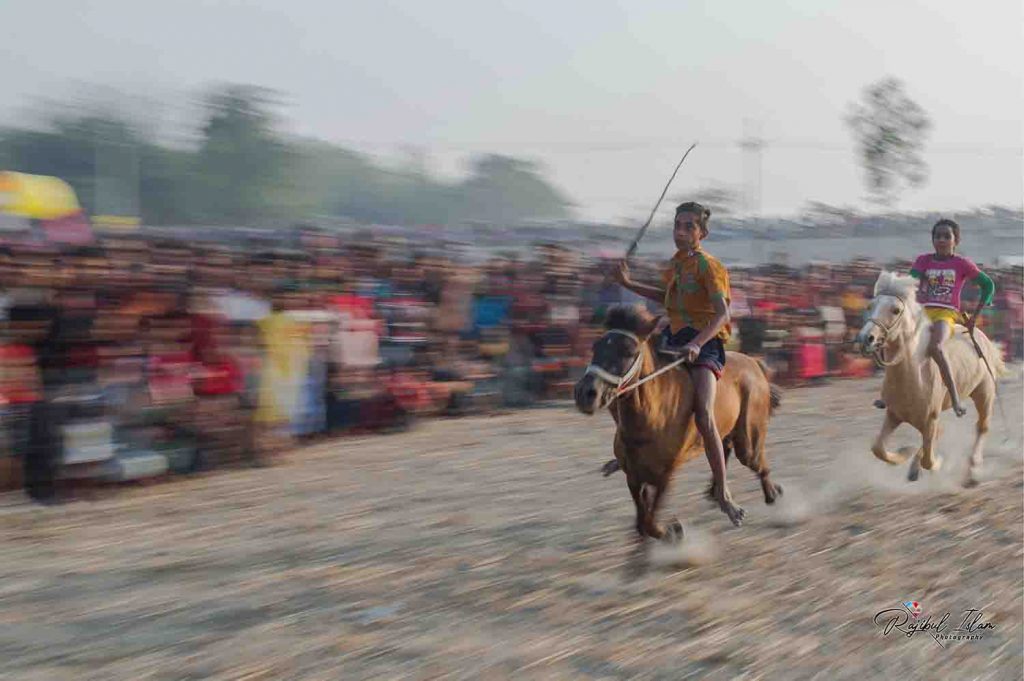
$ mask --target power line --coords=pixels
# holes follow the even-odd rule
[[[677,147],[679,140],[674,138],[652,140],[615,142],[601,141],[504,140],[472,141],[418,141],[416,145],[427,149],[454,152],[474,152],[504,149],[555,151],[563,153],[612,153]],[[1024,155],[1024,146],[965,143],[954,143],[942,145],[926,146],[923,150],[924,154],[967,155]],[[760,138],[762,148],[770,146],[774,150],[814,151],[851,153],[855,151],[855,144],[782,138],[774,139]],[[371,140],[338,139],[325,141],[332,144],[369,148],[377,147],[398,148],[409,145],[406,140],[397,139],[393,141]],[[729,151],[736,149],[736,141],[712,140],[708,142],[701,141],[701,148],[710,150]]]

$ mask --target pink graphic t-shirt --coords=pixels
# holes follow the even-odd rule
[[[923,254],[917,258],[912,268],[921,274],[918,296],[919,302],[926,306],[949,308],[959,311],[961,292],[966,281],[975,279],[980,271],[976,264],[970,259],[955,255],[945,259],[938,259],[932,254]]]

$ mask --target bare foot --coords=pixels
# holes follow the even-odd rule
[[[712,500],[716,500],[718,496],[716,486],[712,477],[712,479],[710,483],[706,492],[707,497]]]
[[[745,513],[744,509],[733,503],[730,492],[726,489],[724,494],[719,494],[717,501],[721,510],[727,515],[734,526],[741,526]]]

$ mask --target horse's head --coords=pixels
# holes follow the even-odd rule
[[[648,336],[655,328],[658,320],[641,307],[631,306],[615,306],[609,310],[605,324],[607,331],[593,345],[593,354],[584,376],[575,384],[574,397],[578,409],[585,414],[592,414],[596,411],[607,406],[614,398],[617,389],[636,378],[640,371],[643,359],[642,346]]]
[[[907,340],[908,336],[915,328],[920,309],[915,297],[917,282],[914,278],[893,272],[883,271],[876,282],[873,299],[868,308],[866,321],[854,340],[863,356],[873,356],[884,364],[886,356],[894,356],[898,347]]]

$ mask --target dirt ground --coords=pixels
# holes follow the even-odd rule
[[[882,419],[871,405],[878,381],[846,381],[788,391],[770,432],[769,456],[785,494],[776,507],[765,507],[754,475],[734,464],[730,468],[733,494],[748,511],[745,526],[734,529],[703,495],[709,472],[703,459],[689,463],[679,474],[665,510],[683,521],[687,535],[680,548],[655,547],[648,575],[629,581],[625,567],[632,552],[632,506],[621,474],[605,479],[597,471],[610,456],[611,420],[606,413],[584,418],[568,403],[491,417],[426,422],[405,434],[339,440],[295,451],[272,468],[228,471],[159,485],[115,489],[94,500],[44,508],[27,504],[19,494],[0,497],[0,678],[21,680],[348,679],[939,679],[1021,679],[1024,643],[1024,491],[1021,446],[1022,383],[1019,365],[1000,388],[1012,430],[1009,443],[997,414],[987,453],[984,485],[967,491],[958,486],[971,435],[972,414],[957,423],[947,412],[940,448],[947,466],[911,485],[904,471],[875,460],[867,449]],[[948,631],[972,608],[984,612],[980,640],[936,642],[928,633],[884,635],[875,614],[914,600],[935,623],[949,611]],[[894,445],[913,443],[912,432],[900,430]]]

